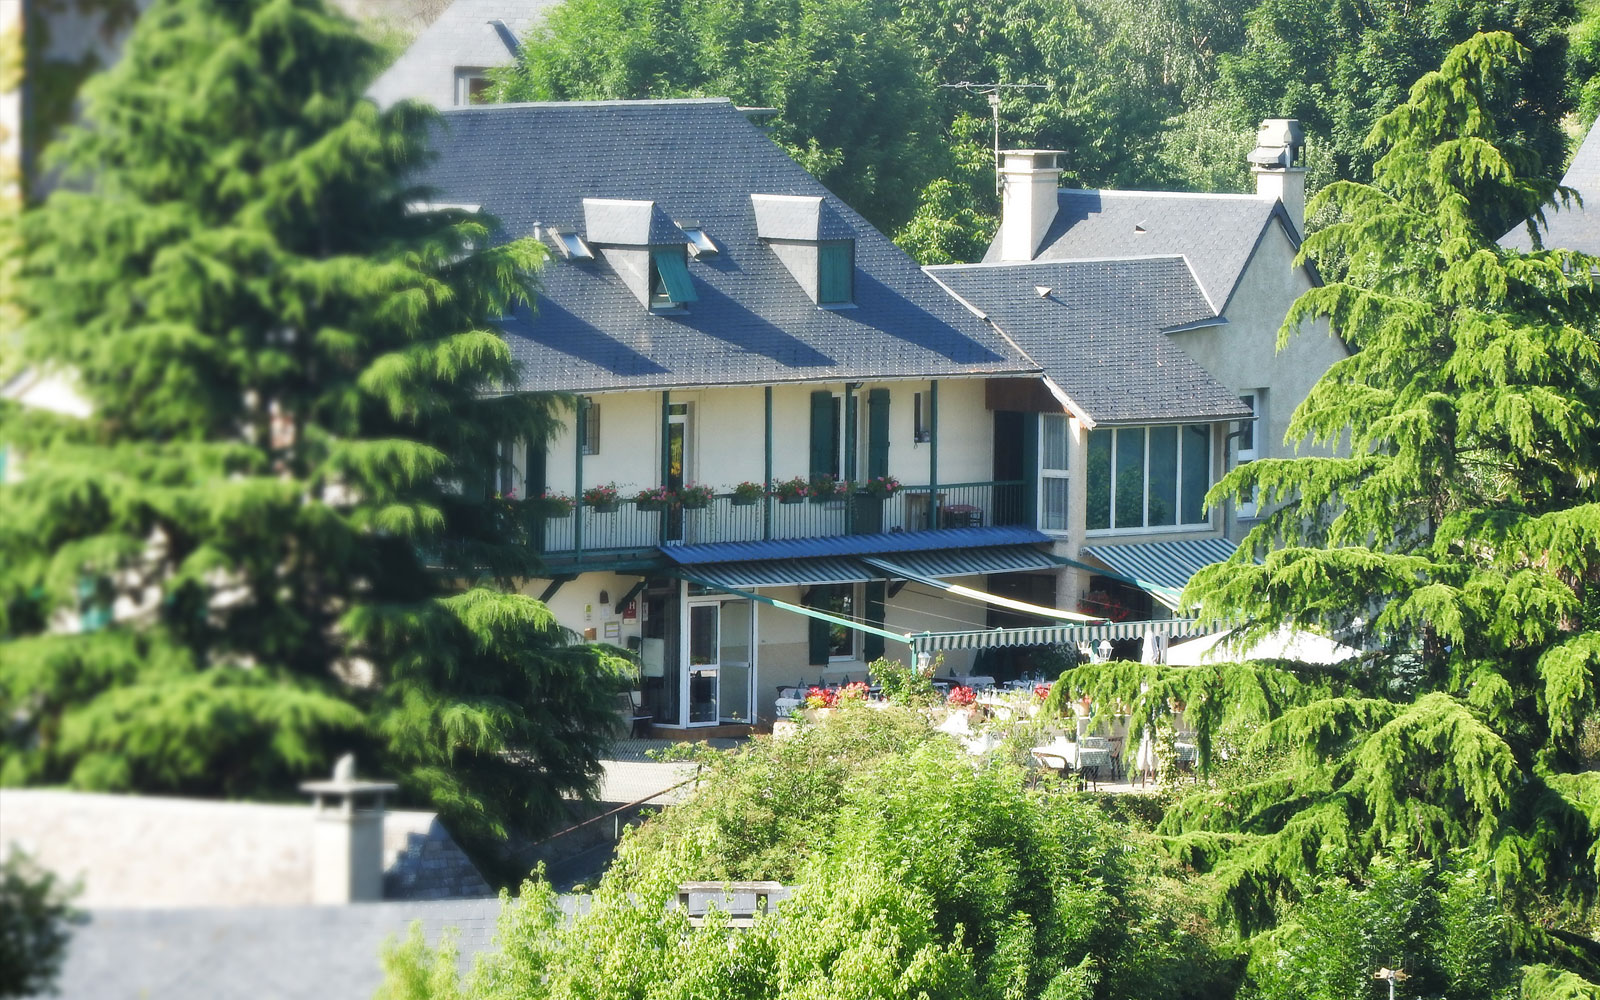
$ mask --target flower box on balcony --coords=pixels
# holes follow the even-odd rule
[[[639,511],[664,511],[670,504],[672,497],[671,493],[664,487],[659,486],[640,491],[633,498],[634,504]]]
[[[766,485],[745,481],[732,488],[730,502],[733,507],[755,506],[766,494]]]
[[[846,488],[846,484],[830,475],[821,475],[812,480],[810,486],[810,498],[813,503],[820,504],[827,503],[837,498]]]
[[[571,517],[575,504],[571,497],[559,493],[547,492],[538,499],[540,511],[546,519],[557,519]]]
[[[811,493],[811,485],[805,480],[799,476],[789,480],[782,481],[774,484],[772,491],[781,504],[796,504],[804,502]]]
[[[677,495],[677,499],[684,509],[693,510],[699,510],[709,507],[714,497],[714,491],[708,486],[696,484],[692,484],[680,490]]]
[[[597,513],[613,513],[618,509],[619,497],[617,487],[613,483],[593,486],[583,491],[582,495],[585,506]]]

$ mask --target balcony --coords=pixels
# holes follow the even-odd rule
[[[1021,481],[961,483],[903,487],[887,498],[862,493],[787,503],[771,496],[739,504],[732,495],[717,495],[703,508],[689,508],[676,504],[646,508],[632,500],[620,500],[613,508],[601,509],[580,504],[565,516],[543,517],[535,501],[528,503],[529,537],[541,553],[564,556],[647,549],[672,545],[818,537],[1027,523],[1025,483]]]

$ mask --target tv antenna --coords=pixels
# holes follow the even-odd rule
[[[942,89],[962,89],[970,92],[985,94],[991,110],[993,125],[993,153],[995,173],[995,185],[997,198],[1001,193],[1000,152],[1000,141],[999,137],[1001,92],[1005,90],[1038,89],[1050,89],[1045,85],[993,83],[977,83],[969,81],[962,81],[957,83],[939,84]]]

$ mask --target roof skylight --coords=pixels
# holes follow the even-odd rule
[[[674,220],[687,239],[687,248],[689,253],[695,257],[716,255],[720,251],[698,220]]]
[[[568,259],[575,259],[592,260],[594,255],[591,249],[579,234],[572,227],[550,227],[550,232],[556,242],[558,247]]]

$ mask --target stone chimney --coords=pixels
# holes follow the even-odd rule
[[[1000,226],[1001,259],[1007,261],[1032,261],[1056,214],[1057,208],[1057,190],[1061,171],[1056,160],[1059,150],[1005,150],[1001,154],[1002,216]]]
[[[331,780],[307,782],[299,786],[315,800],[312,849],[312,902],[318,904],[341,904],[382,899],[382,876],[384,796],[399,789],[397,784],[357,780],[353,755],[347,753],[336,762]]]
[[[1266,119],[1260,125],[1255,147],[1247,158],[1255,177],[1258,197],[1277,199],[1283,204],[1292,222],[1297,236],[1304,235],[1305,195],[1305,139],[1301,124],[1295,119]]]

